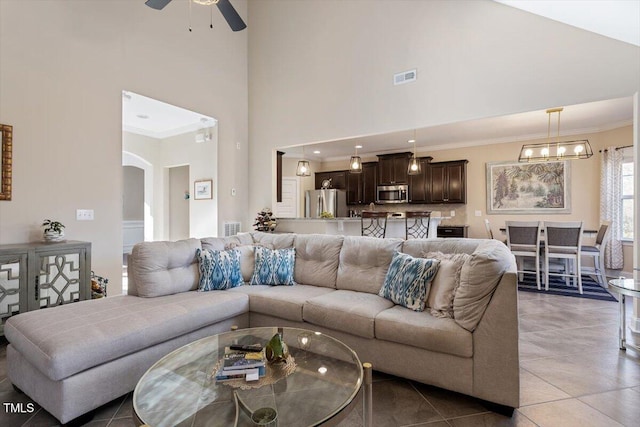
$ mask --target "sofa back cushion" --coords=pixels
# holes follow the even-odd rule
[[[294,242],[296,235],[292,233],[285,233],[279,234],[260,232],[252,232],[251,234],[255,243],[261,245],[259,246],[271,247],[274,249],[285,249],[294,247]]]
[[[294,278],[296,283],[323,287],[336,288],[336,280],[338,268],[340,252],[344,241],[344,237],[339,235],[299,234],[295,240],[296,257]]]
[[[511,268],[515,270],[515,259],[507,247],[503,243],[496,240],[481,240],[479,245],[462,267],[460,275],[460,283],[455,294],[453,305],[455,321],[466,329],[472,332],[481,319],[497,285],[505,272]]]
[[[404,240],[392,238],[383,238],[355,236],[345,236],[340,254],[336,285],[337,289],[349,290],[377,294],[381,288],[395,251],[399,251]]]
[[[402,251],[414,257],[420,257],[427,258],[429,253],[434,252],[439,252],[447,254],[461,253],[472,254],[483,240],[479,239],[447,238],[441,238],[437,239],[411,239],[403,242]]]
[[[202,247],[199,239],[192,238],[173,242],[164,241],[139,243],[134,246],[131,256],[133,260],[128,272],[135,283],[137,295],[143,297],[155,297],[189,291],[197,288],[199,277],[198,264],[196,256],[196,250]]]

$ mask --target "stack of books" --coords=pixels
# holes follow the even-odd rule
[[[215,378],[217,382],[241,379],[248,381],[256,381],[265,375],[266,371],[265,364],[266,360],[261,347],[253,347],[249,346],[241,349],[235,349],[232,347],[225,348],[225,354],[223,358],[222,366],[217,373]]]

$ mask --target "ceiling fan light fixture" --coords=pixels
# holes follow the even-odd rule
[[[554,108],[546,110],[548,117],[548,125],[547,142],[543,143],[523,144],[518,160],[520,162],[539,162],[565,160],[586,159],[593,156],[593,151],[588,140],[560,141],[560,114],[564,108]],[[551,141],[551,114],[558,113],[556,138],[555,142]]]

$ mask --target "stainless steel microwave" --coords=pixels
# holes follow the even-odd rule
[[[408,203],[408,185],[392,185],[388,186],[377,186],[376,199],[376,203],[384,204],[391,203]]]

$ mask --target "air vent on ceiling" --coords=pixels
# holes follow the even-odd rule
[[[237,235],[240,231],[241,222],[224,222],[224,237],[227,237]]]
[[[394,85],[404,84],[407,83],[415,81],[417,78],[417,71],[418,70],[415,69],[411,70],[395,74],[394,77]]]

